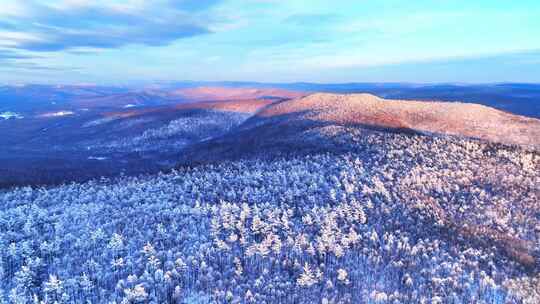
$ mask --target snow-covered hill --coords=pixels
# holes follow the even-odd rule
[[[329,128],[316,140],[320,143],[331,140],[342,149],[340,153],[318,153],[269,159],[256,158],[185,168],[167,174],[99,180],[48,188],[18,188],[0,193],[1,289],[6,300],[24,302],[36,298],[41,301],[71,303],[227,303],[345,303],[538,303],[540,225],[538,221],[538,197],[540,181],[540,154],[515,147],[498,146],[466,139],[368,131],[352,127]]]
[[[540,268],[540,182],[539,121],[476,105],[382,100],[371,95],[343,95],[315,94],[291,100],[251,99],[84,112],[52,119],[37,118],[3,121],[0,130],[19,130],[19,136],[7,136],[0,157],[6,159],[0,169],[1,178],[44,177],[57,173],[69,183],[44,187],[36,185],[0,190],[0,299],[12,303],[242,303],[539,303]],[[115,177],[92,178],[108,174]]]

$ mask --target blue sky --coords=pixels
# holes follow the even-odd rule
[[[540,82],[540,0],[505,1],[497,0],[418,0],[414,1],[388,0],[369,1],[365,0],[304,1],[294,0],[79,0],[0,0],[0,82],[112,83],[117,84],[136,81],[189,80],[237,80],[275,82],[311,81],[318,82]]]

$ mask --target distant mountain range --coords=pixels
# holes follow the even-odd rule
[[[300,94],[312,92],[343,93],[369,93],[382,98],[395,99],[438,101],[455,101],[477,103],[515,114],[540,118],[540,84],[525,84],[511,83],[470,85],[462,84],[418,84],[396,83],[354,83],[332,84],[300,83],[219,82],[201,82],[184,81],[180,82],[162,82],[149,85],[116,87],[83,85],[54,86],[48,85],[0,86],[0,112],[16,112],[60,110],[71,110],[83,107],[122,107],[130,105],[143,106],[206,100],[245,99],[263,97],[265,93],[270,97],[296,97]],[[235,93],[222,91],[218,88],[246,89]],[[265,88],[269,91],[254,92]]]
[[[296,90],[264,87],[250,88],[242,85],[234,87],[207,87],[179,88],[174,86],[131,91],[125,88],[37,86],[3,88],[2,93],[6,96],[12,96],[11,102],[3,103],[4,110],[0,112],[0,132],[3,136],[0,145],[0,185],[59,182],[73,180],[83,180],[103,175],[134,174],[167,170],[181,164],[187,165],[256,156],[269,157],[286,153],[302,153],[306,151],[333,151],[341,149],[339,145],[328,145],[328,139],[318,140],[319,136],[334,128],[353,127],[369,132],[400,133],[428,136],[448,136],[480,140],[496,144],[519,145],[534,149],[540,147],[540,120],[534,118],[508,113],[531,108],[520,102],[509,102],[516,111],[502,111],[478,104],[455,102],[435,102],[383,99],[371,94],[312,93]],[[388,89],[392,84],[380,85]]]
[[[540,118],[540,84],[514,83],[474,84],[457,84],[453,83],[441,84],[388,83],[340,83],[332,84],[301,82],[293,83],[270,83],[248,82],[198,82],[184,81],[182,82],[170,82],[156,84],[152,87],[164,89],[179,88],[190,88],[204,86],[209,86],[239,88],[278,88],[296,91],[307,92],[350,93],[369,93],[383,98],[396,99],[440,101],[455,101],[476,103],[485,105],[516,114]]]

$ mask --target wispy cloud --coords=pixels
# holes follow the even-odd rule
[[[207,9],[221,2],[221,0],[170,0],[169,3],[171,6],[184,11],[199,11]]]
[[[319,27],[339,22],[344,20],[344,17],[338,14],[320,14],[314,13],[312,14],[295,14],[291,15],[284,20],[287,24],[288,23],[301,26],[307,26],[311,27],[312,26]]]
[[[210,27],[213,19],[203,12],[220,1],[216,0],[172,0],[159,3],[150,3],[153,1],[137,1],[120,5],[87,1],[66,1],[49,4],[42,4],[30,1],[21,9],[19,14],[5,16],[0,25],[0,34],[3,46],[9,46],[15,49],[38,52],[47,52],[78,48],[117,48],[132,44],[152,46],[160,46],[167,45],[179,39],[211,33]]]
[[[38,57],[33,55],[21,54],[22,53],[11,51],[13,50],[0,49],[0,61],[10,60],[17,59],[23,59],[40,58]]]
[[[163,77],[202,80],[224,79],[282,81],[355,81],[362,76],[364,80],[391,80],[442,79],[459,77],[481,80],[483,76],[497,79],[512,75],[516,79],[539,80],[539,60],[536,54],[513,54],[522,50],[539,50],[538,37],[540,6],[538,1],[531,0],[490,3],[483,1],[399,1],[391,0],[369,1],[347,0],[334,1],[318,0],[20,0],[0,0],[0,69],[17,72],[0,73],[0,80],[25,79],[81,81],[121,81]],[[81,67],[81,71],[70,73],[70,67]],[[508,69],[514,69],[514,74],[499,72]],[[461,68],[469,73],[457,73]],[[33,76],[32,71],[44,76]]]
[[[18,60],[23,59],[36,58],[34,57],[28,57],[17,55],[13,57],[1,57],[3,56],[0,52],[0,70],[34,71],[57,72],[63,71],[66,72],[71,72],[83,70],[79,67],[71,66],[67,67],[53,66],[45,65],[30,61]]]

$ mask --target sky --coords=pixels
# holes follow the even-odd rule
[[[120,84],[138,81],[162,81],[185,80],[208,81],[311,82],[329,83],[350,82],[400,82],[423,83],[449,82],[470,83],[509,82],[540,82],[540,1],[536,0],[414,0],[338,0],[328,1],[308,0],[134,0],[0,0],[0,83],[77,83]]]

